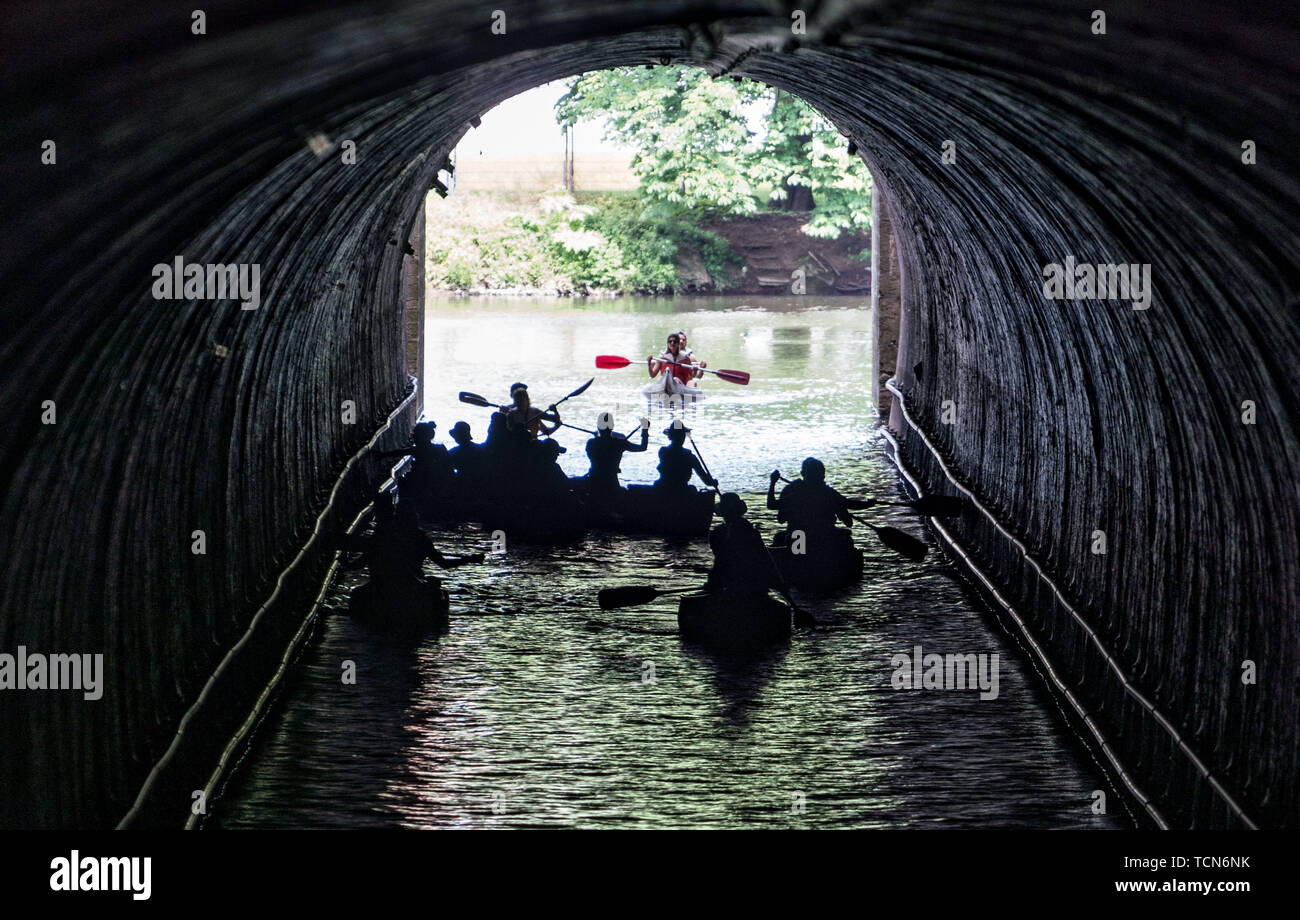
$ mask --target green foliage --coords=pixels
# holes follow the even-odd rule
[[[773,184],[772,199],[785,199],[792,187],[809,187],[816,203],[804,232],[818,238],[835,239],[843,232],[854,232],[870,228],[871,210],[871,177],[865,163],[855,155],[849,156],[846,142],[831,125],[806,103],[787,93],[777,91],[768,120],[768,131],[752,164],[751,173],[757,181],[767,181]]]
[[[427,278],[436,286],[453,289],[535,289],[567,294],[600,291],[667,293],[679,288],[677,258],[684,247],[699,255],[717,290],[725,289],[728,264],[738,261],[723,239],[693,225],[644,212],[636,198],[623,195],[590,196],[581,204],[565,192],[544,196],[536,206],[504,217],[474,207],[487,199],[465,201],[463,209],[429,237]]]
[[[789,203],[792,191],[801,186],[810,190],[814,205],[804,232],[816,237],[836,238],[841,233],[870,228],[870,173],[860,158],[847,154],[847,142],[826,119],[797,97],[751,81],[715,80],[699,68],[656,67],[598,71],[576,77],[555,108],[560,125],[604,119],[607,139],[633,148],[632,168],[639,178],[641,195],[649,216],[665,218],[691,212],[696,218],[752,214],[762,204]],[[751,130],[755,112],[766,110],[762,131]]]
[[[744,153],[754,142],[741,107],[758,100],[761,89],[757,84],[710,80],[703,70],[659,67],[597,71],[574,79],[567,93],[556,104],[557,121],[564,127],[585,119],[605,118],[611,133],[608,139],[624,142],[634,150],[631,167],[640,179],[643,200],[662,217],[680,210],[700,211],[705,216],[752,213],[757,207]]]

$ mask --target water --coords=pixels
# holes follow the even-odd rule
[[[1120,806],[1091,760],[1050,711],[1024,659],[997,632],[936,549],[920,565],[902,562],[862,532],[868,568],[863,585],[806,605],[822,624],[755,662],[722,661],[679,640],[672,601],[603,614],[594,603],[597,589],[614,584],[698,582],[683,566],[708,561],[708,547],[598,535],[565,550],[521,547],[449,574],[454,619],[449,634],[407,645],[370,633],[346,618],[346,592],[363,578],[350,575],[329,589],[326,617],[225,794],[212,804],[211,826],[258,827],[1114,827],[1125,820],[1091,814],[1093,790],[1106,789],[1113,813]],[[680,409],[646,406],[644,358],[680,326],[709,366],[748,370],[754,382],[743,388],[706,377],[707,402],[684,411],[700,449],[725,488],[741,492],[766,534],[776,525],[762,504],[767,475],[776,466],[791,474],[810,452],[825,460],[831,481],[847,494],[897,499],[897,477],[883,458],[869,395],[870,313],[857,298],[764,300],[759,307],[730,299],[539,303],[534,301],[432,303],[427,318],[426,409],[444,431],[462,417],[482,436],[486,412],[456,402],[455,392],[467,389],[503,402],[509,383],[523,379],[539,404],[557,398],[595,374],[596,385],[562,408],[568,421],[593,428],[598,411],[611,408],[625,431],[646,411],[654,423],[651,450],[624,463],[625,482],[651,481],[659,429]],[[892,690],[892,656],[918,645],[927,652],[999,655],[998,697],[981,701],[978,691]],[[437,535],[444,551],[485,549],[485,534],[464,526]],[[585,435],[565,430],[566,470],[583,472]],[[895,508],[871,517],[929,539],[915,517]],[[620,371],[593,371],[595,354],[620,354],[642,363]],[[340,680],[345,660],[356,663],[356,684]]]

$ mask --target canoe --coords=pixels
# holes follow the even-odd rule
[[[707,395],[697,386],[689,386],[683,383],[671,374],[664,373],[641,388],[641,392],[649,398],[670,402],[697,403],[705,399]]]
[[[585,534],[588,524],[587,515],[579,494],[566,490],[561,494],[549,496],[534,492],[523,499],[481,495],[459,495],[440,500],[427,498],[418,504],[421,522],[426,526],[471,523],[481,524],[489,532],[501,531],[509,541],[532,544],[562,544],[576,542]]]
[[[681,638],[722,651],[748,651],[787,641],[791,632],[791,611],[788,605],[763,592],[741,597],[723,594],[696,594],[683,596],[679,603],[678,622]]]
[[[573,478],[573,491],[549,501],[538,500],[525,505],[477,502],[441,506],[442,513],[430,521],[476,521],[490,531],[500,530],[510,539],[524,543],[559,544],[579,541],[588,528],[627,535],[650,535],[696,539],[706,538],[713,520],[715,494],[691,488],[671,493],[645,484],[628,486],[599,502],[585,501],[586,481],[582,478]]]
[[[795,554],[784,543],[784,534],[780,534],[771,547],[772,558],[785,581],[792,586],[809,592],[830,592],[855,584],[863,578],[864,554],[855,546],[849,532],[837,529],[834,538],[821,544],[810,540],[803,553]]]
[[[350,596],[349,612],[353,619],[370,627],[381,631],[422,633],[446,628],[449,622],[450,596],[437,580],[390,582],[377,582],[372,580],[353,589]]]
[[[586,532],[588,523],[585,509],[578,499],[570,493],[564,497],[549,501],[539,500],[524,504],[510,504],[504,503],[480,504],[469,519],[479,521],[487,531],[504,533],[507,541],[517,541],[522,543],[554,545],[577,542]]]
[[[589,522],[593,528],[626,534],[640,534],[687,538],[706,538],[713,520],[715,492],[690,489],[672,492],[647,485],[632,485],[621,489],[611,500],[589,506]]]

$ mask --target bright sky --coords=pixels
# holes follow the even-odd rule
[[[554,104],[565,92],[565,82],[557,81],[527,91],[509,99],[482,116],[480,127],[470,129],[456,149],[458,153],[467,156],[496,156],[529,153],[562,153],[564,148],[563,134],[555,121]],[[582,122],[575,128],[574,136],[576,151],[589,153],[614,151],[620,148],[601,140],[602,128],[601,124]]]
[[[554,104],[565,92],[565,80],[542,85],[510,98],[482,116],[480,127],[470,129],[456,149],[459,156],[507,156],[534,153],[562,153],[564,149],[563,135],[555,121]],[[610,152],[621,149],[616,145],[602,140],[603,124],[599,122],[580,122],[574,132],[575,150],[584,153]],[[750,129],[762,133],[767,106],[759,104],[747,111]]]

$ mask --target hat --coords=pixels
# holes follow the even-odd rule
[[[689,434],[691,429],[685,426],[683,421],[680,419],[674,419],[670,425],[662,431],[665,434],[670,434],[676,431],[680,431]]]
[[[597,424],[597,429],[603,431],[612,430],[614,426],[614,417],[612,412],[604,411],[598,415]]]
[[[471,427],[464,421],[459,421],[450,429],[449,434],[454,438],[461,434],[470,435],[471,433]]]
[[[516,390],[521,389],[526,390],[528,389],[527,385],[521,382],[516,382],[510,385],[509,391],[512,396]]]
[[[722,495],[718,503],[717,512],[720,516],[727,516],[728,513],[734,513],[742,515],[748,511],[747,506],[743,500],[735,493],[727,493]]]

